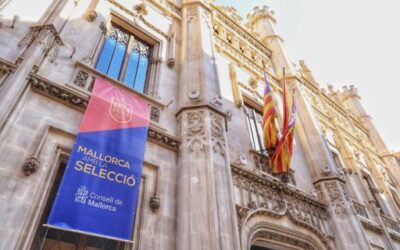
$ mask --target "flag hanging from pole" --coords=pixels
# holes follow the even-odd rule
[[[287,176],[290,166],[293,150],[294,131],[296,120],[296,107],[294,99],[294,94],[290,97],[286,90],[286,86],[285,73],[284,75],[282,84],[283,86],[283,108],[284,106],[283,115],[283,129],[282,136],[279,141],[275,151],[271,157],[270,161],[272,168],[272,173],[284,176]]]
[[[263,130],[263,134],[264,148],[267,150],[271,150],[275,148],[277,143],[277,136],[275,124],[276,111],[274,106],[272,93],[271,88],[266,76],[265,71],[264,73],[264,77],[265,85],[264,96],[263,119],[263,124],[262,122]]]

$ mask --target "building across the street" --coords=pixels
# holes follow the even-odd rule
[[[276,17],[268,7],[257,7],[243,20],[232,7],[222,7],[210,0],[4,0],[0,5],[0,249],[122,249],[203,250],[328,249],[400,249],[400,167],[395,155],[386,146],[361,103],[357,89],[352,85],[336,91],[331,85],[323,89],[303,60],[295,64],[290,61],[276,27]],[[146,100],[149,105],[150,122],[142,172],[139,197],[131,242],[127,242],[48,227],[46,224],[96,78],[104,80]],[[297,108],[294,148],[289,183],[285,184],[271,174],[268,157],[264,150],[262,128],[263,96],[265,85],[263,74],[264,68],[273,91],[276,108],[279,112],[277,128],[281,127],[283,67],[288,88],[293,89]]]

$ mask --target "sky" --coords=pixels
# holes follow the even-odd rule
[[[216,0],[217,4],[235,7],[243,18],[252,11],[253,7],[267,5],[275,12],[278,33],[285,40],[284,44],[291,61],[297,64],[303,58],[322,88],[328,83],[339,89],[346,85],[355,85],[359,91],[362,103],[367,112],[373,119],[374,123],[386,144],[389,150],[400,151],[400,94],[400,79],[396,76],[400,71],[400,17],[398,13],[400,6],[399,0],[268,0]]]

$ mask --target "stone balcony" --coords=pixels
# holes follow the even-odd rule
[[[317,200],[317,198],[307,194],[303,191],[290,184],[285,185],[276,178],[268,175],[263,175],[232,164],[231,166],[235,191],[236,204],[239,226],[243,226],[245,222],[251,214],[262,214],[273,217],[281,217],[286,216],[294,223],[308,229],[316,234],[319,238],[325,242],[332,237],[331,229],[328,224],[328,215],[327,208],[325,204]]]

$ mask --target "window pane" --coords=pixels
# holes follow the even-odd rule
[[[110,63],[113,53],[115,49],[116,43],[116,39],[112,37],[107,37],[105,41],[97,64],[96,69],[105,74],[107,74],[107,73]]]
[[[125,75],[124,80],[123,82],[128,86],[133,88],[136,75],[139,58],[139,52],[134,49],[132,49],[130,53],[130,56],[126,71]]]
[[[148,58],[144,56],[141,56],[139,60],[139,64],[136,79],[134,89],[140,92],[144,92],[145,82],[147,73],[148,63]]]
[[[118,80],[121,70],[122,64],[124,57],[126,49],[126,45],[122,42],[118,41],[116,48],[113,55],[109,69],[107,73],[107,75],[117,80]]]
[[[254,109],[256,121],[256,126],[257,132],[258,138],[257,136],[259,146],[258,150],[260,150],[264,149],[263,140],[263,136],[262,119],[262,115],[256,111]]]
[[[244,107],[250,136],[253,147],[256,151],[259,151],[263,149],[262,140],[263,133],[262,128],[261,122],[262,120],[262,115],[256,110],[250,107],[245,105]]]
[[[146,80],[148,72],[150,56],[152,48],[132,35],[116,27],[112,27],[107,38],[106,39],[97,64],[96,69],[114,79],[119,80],[129,87],[133,88],[137,91],[143,93],[145,90]]]

